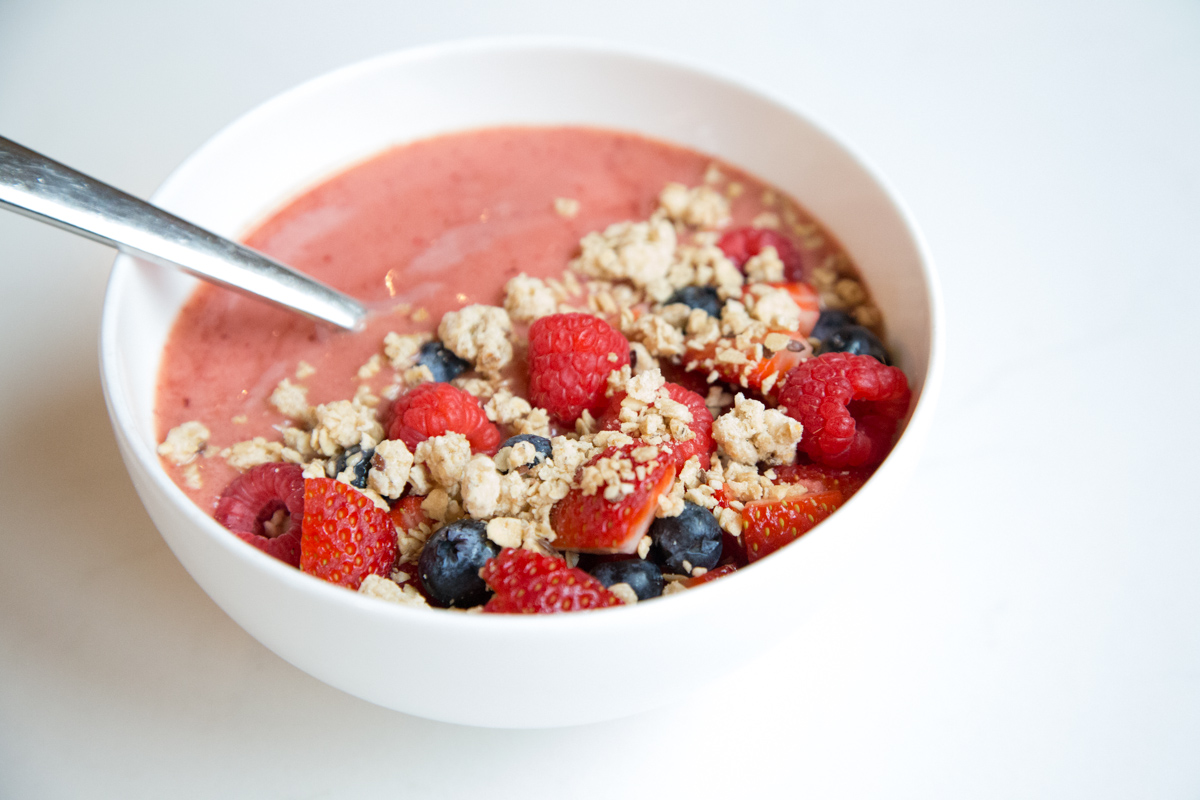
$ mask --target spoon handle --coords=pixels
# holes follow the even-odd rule
[[[255,296],[349,330],[360,328],[366,312],[360,303],[255,251],[197,226],[0,136],[0,206],[100,242],[116,246],[120,250],[158,264],[180,268],[203,279]]]

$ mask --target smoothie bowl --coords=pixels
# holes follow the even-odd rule
[[[251,112],[201,148],[155,194],[155,203],[220,233],[241,238],[378,308],[365,332],[345,335],[122,256],[113,268],[101,328],[102,377],[120,449],[148,513],[187,571],[234,620],[279,656],[333,686],[388,708],[449,722],[502,727],[556,726],[608,719],[667,704],[721,674],[789,631],[851,574],[916,462],[940,375],[940,313],[930,265],[912,225],[887,189],[842,145],[793,111],[736,85],[673,63],[598,47],[547,43],[468,43],[382,57],[317,79]],[[816,414],[812,385],[828,373],[858,383],[835,409],[858,416],[845,447],[816,435],[835,426]],[[469,570],[431,557],[435,545],[467,558]],[[288,482],[267,507],[253,499],[270,482]],[[517,614],[538,604],[582,613]],[[346,534],[345,518],[374,521]],[[548,583],[571,588],[534,598]],[[342,533],[350,549],[329,555]]]

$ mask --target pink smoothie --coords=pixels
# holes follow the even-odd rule
[[[329,179],[291,202],[245,239],[247,243],[380,309],[362,333],[340,333],[294,314],[212,286],[201,286],[182,309],[162,358],[156,411],[159,441],[175,425],[198,419],[212,431],[208,454],[256,436],[278,441],[278,428],[288,422],[267,400],[283,377],[306,386],[311,404],[352,398],[360,382],[355,373],[381,348],[384,334],[434,331],[443,313],[474,303],[502,305],[504,283],[520,272],[539,277],[558,277],[577,251],[580,237],[617,221],[645,219],[656,207],[658,194],[668,181],[698,186],[714,161],[728,179],[745,189],[732,200],[733,225],[745,225],[763,210],[764,182],[701,153],[631,134],[582,128],[502,128],[453,134],[397,147]],[[184,490],[208,512],[236,472],[217,456],[199,459],[202,488]],[[568,219],[555,211],[555,198],[578,200],[579,214]],[[369,384],[377,393],[392,380],[387,365]],[[316,372],[301,380],[295,379],[299,362],[307,362]],[[165,464],[177,482],[184,487],[180,468]]]

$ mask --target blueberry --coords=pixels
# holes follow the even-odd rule
[[[528,442],[532,444],[536,452],[534,462],[526,466],[533,466],[540,463],[544,460],[552,457],[552,445],[550,440],[544,437],[530,434],[522,434],[514,436],[503,442],[500,449],[502,450],[522,442]]]
[[[809,336],[823,341],[836,329],[855,324],[855,320],[846,312],[837,310],[828,309],[820,311],[820,317]]]
[[[665,304],[681,303],[690,307],[702,309],[715,318],[720,318],[723,304],[715,288],[709,287],[688,286],[678,290],[668,298]]]
[[[890,356],[881,341],[868,329],[855,323],[850,315],[840,311],[827,310],[822,312],[818,321],[811,335],[821,341],[816,353],[843,352],[855,355],[870,355],[886,365],[891,365]]]
[[[434,382],[449,382],[466,370],[470,369],[471,365],[466,361],[457,356],[440,342],[435,340],[422,345],[417,362],[418,365],[426,366],[432,374]]]
[[[639,600],[645,600],[660,596],[664,587],[662,572],[656,564],[636,557],[617,561],[610,561],[597,564],[591,568],[590,574],[607,587],[620,583],[626,583],[633,589]]]
[[[363,451],[359,445],[354,445],[342,452],[336,460],[334,476],[340,474],[350,466],[354,472],[350,484],[358,488],[366,488],[369,469],[374,450]]]
[[[464,519],[437,530],[428,539],[422,551],[418,564],[419,579],[427,596],[434,604],[445,607],[469,608],[480,604],[488,598],[489,590],[478,573],[488,560],[500,554],[500,548],[486,537],[486,522],[470,519]]]
[[[664,572],[679,574],[690,574],[690,568],[700,567],[711,569],[717,565],[722,553],[722,531],[714,515],[703,507],[687,502],[683,512],[677,517],[667,517],[656,519],[649,529],[652,542],[649,558],[662,568]]]

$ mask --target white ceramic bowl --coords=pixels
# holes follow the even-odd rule
[[[912,222],[879,178],[846,147],[795,111],[732,82],[654,57],[574,42],[460,42],[381,57],[320,77],[259,107],[220,133],[184,163],[153,197],[155,202],[219,233],[236,237],[305,188],[391,145],[448,131],[506,124],[584,124],[639,132],[715,154],[775,184],[796,198],[835,232],[857,262],[887,319],[890,347],[920,399],[897,447],[867,486],[836,515],[795,544],[729,577],[668,599],[600,612],[528,617],[422,611],[374,600],[312,578],[239,541],[188,500],[162,470],[155,449],[153,404],[160,355],[173,318],[196,282],[179,273],[118,257],[111,276],[102,320],[101,363],[105,394],[123,458],[153,522],[186,569],[221,608],[269,649],[320,680],[379,705],[438,720],[497,727],[560,726],[614,718],[668,703],[722,674],[785,633],[802,615],[819,613],[822,598],[851,572],[876,518],[911,472],[930,421],[941,365],[941,317],[931,265]]]

